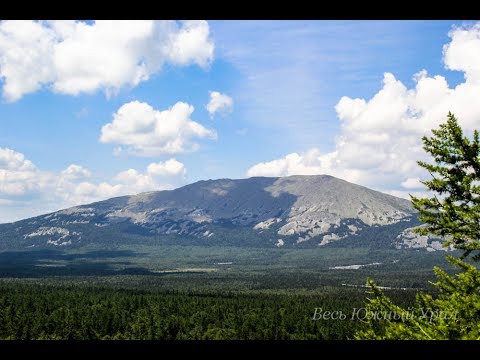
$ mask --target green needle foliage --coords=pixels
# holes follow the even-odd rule
[[[430,190],[438,194],[430,198],[421,199],[411,196],[413,205],[420,213],[419,219],[428,225],[417,230],[421,234],[436,234],[446,238],[445,246],[452,244],[457,248],[464,251],[464,257],[480,249],[480,157],[479,134],[477,130],[473,134],[473,142],[464,136],[462,130],[453,114],[449,112],[447,123],[440,125],[440,129],[432,131],[434,136],[430,138],[423,136],[424,149],[436,160],[433,165],[418,160],[419,165],[429,171],[433,180],[421,182]],[[473,259],[478,260],[480,255],[476,254]]]
[[[454,115],[449,112],[447,122],[437,130],[432,130],[433,137],[423,137],[424,149],[431,154],[436,163],[430,164],[419,161],[418,164],[429,171],[433,180],[422,182],[435,194],[430,198],[421,199],[411,196],[413,205],[419,212],[419,218],[427,226],[418,228],[417,232],[424,235],[431,234],[443,236],[446,240],[445,246],[451,245],[455,248],[463,251],[459,259],[447,254],[447,260],[461,271],[453,276],[437,267],[433,268],[438,280],[433,284],[439,292],[437,299],[426,293],[417,293],[415,306],[405,309],[394,304],[372,280],[366,280],[372,296],[367,299],[365,314],[361,315],[367,326],[355,335],[356,339],[480,339],[480,272],[476,266],[464,260],[471,254],[474,261],[480,260],[480,172],[479,132],[475,130],[472,141],[465,137]]]

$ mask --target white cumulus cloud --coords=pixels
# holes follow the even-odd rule
[[[203,138],[216,139],[217,135],[214,130],[206,128],[200,124],[190,119],[195,107],[183,102],[178,102],[169,109],[161,111],[156,110],[148,104],[143,102],[133,101],[122,106],[114,113],[112,122],[102,126],[100,140],[104,143],[115,143],[125,146],[115,149],[116,154],[125,149],[130,153],[142,156],[154,156],[164,154],[175,154],[194,151],[198,148],[198,144],[193,141],[194,138]]]
[[[301,154],[293,153],[279,159],[254,165],[247,172],[247,176],[273,176],[303,174],[329,174],[357,183],[404,197],[409,194],[401,189],[423,189],[420,179],[428,179],[429,175],[415,162],[419,160],[430,160],[422,148],[421,136],[431,136],[431,130],[446,120],[447,113],[451,111],[457,116],[462,127],[469,133],[480,126],[480,103],[478,99],[480,92],[480,66],[477,60],[480,56],[480,23],[469,27],[454,28],[449,34],[451,41],[443,47],[443,59],[447,69],[463,71],[465,75],[465,81],[454,87],[450,87],[446,79],[440,75],[430,76],[423,70],[414,75],[415,86],[409,89],[391,73],[384,73],[383,86],[371,99],[354,99],[342,96],[335,108],[341,124],[341,132],[337,138],[334,152],[322,153],[317,149],[312,149]]]
[[[206,69],[212,61],[214,54],[214,45],[209,36],[209,24],[205,21],[139,21],[95,21],[90,24],[83,21],[29,21],[8,20],[0,22],[0,77],[3,81],[3,97],[8,101],[16,101],[26,94],[34,92],[45,86],[57,93],[76,95],[82,93],[92,93],[100,89],[109,94],[114,93],[125,86],[135,86],[160,70],[165,63],[181,66],[196,64]]]
[[[24,154],[15,151],[11,149],[5,148],[0,148],[0,169],[8,170],[25,171],[35,171],[36,169],[32,162],[25,158]]]
[[[217,91],[210,91],[210,98],[209,102],[206,106],[206,108],[212,118],[216,113],[225,114],[231,111],[233,107],[233,100],[230,96],[221,93]]]
[[[172,158],[164,162],[152,163],[147,167],[147,172],[152,176],[182,176],[186,174],[186,169],[184,164]]]
[[[480,64],[477,62],[472,60],[480,54],[480,23],[477,23],[470,27],[463,28],[461,27],[455,28],[448,34],[452,39],[452,41],[444,46],[444,61],[447,68],[453,70],[464,71],[466,79],[472,82],[480,82]]]
[[[286,155],[284,158],[275,160],[268,162],[263,162],[255,165],[247,171],[247,176],[286,176],[295,174],[296,175],[312,175],[321,173],[329,169],[329,159],[322,157],[318,149],[312,149],[302,154],[294,153]]]
[[[67,179],[75,180],[76,179],[89,177],[91,176],[91,172],[83,167],[79,165],[74,164],[70,164],[66,169],[61,172],[61,177]]]
[[[39,171],[30,160],[26,159],[23,154],[7,148],[0,148],[0,195],[13,195],[17,196],[24,195],[29,193],[34,194],[50,183],[51,177],[48,173]]]

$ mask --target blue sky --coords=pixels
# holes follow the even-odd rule
[[[203,179],[326,173],[399,196],[422,192],[418,180],[425,176],[414,164],[422,155],[420,137],[445,118],[447,107],[458,112],[466,129],[480,128],[480,105],[472,105],[471,99],[479,93],[477,60],[480,55],[480,28],[473,22],[449,21],[247,21],[91,23],[65,22],[60,23],[5,21],[0,24],[0,83],[2,90],[0,109],[0,224],[66,207],[125,194],[172,188]]]

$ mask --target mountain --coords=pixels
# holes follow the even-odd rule
[[[132,196],[124,196],[86,205],[78,206],[13,223],[0,225],[0,248],[56,247],[61,248],[85,246],[93,243],[108,246],[123,243],[145,243],[258,246],[263,247],[298,247],[321,246],[364,246],[411,247],[412,237],[411,228],[420,224],[410,201],[385,194],[327,175],[314,176],[256,177],[235,180],[225,179],[201,181],[170,191],[147,192]],[[426,247],[432,247],[428,238],[422,244]]]

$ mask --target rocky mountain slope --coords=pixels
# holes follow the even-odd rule
[[[125,242],[187,243],[204,245],[215,244],[278,247],[321,246],[341,241],[355,246],[368,244],[369,240],[389,246],[401,247],[406,246],[405,237],[413,236],[406,229],[419,225],[410,201],[385,194],[326,175],[292,176],[279,178],[257,177],[235,180],[226,179],[201,181],[170,191],[149,192],[131,196],[125,196],[71,208],[9,224],[0,224],[0,248],[50,247],[65,247],[82,246],[90,243],[115,244]],[[428,238],[422,244],[429,246]]]

